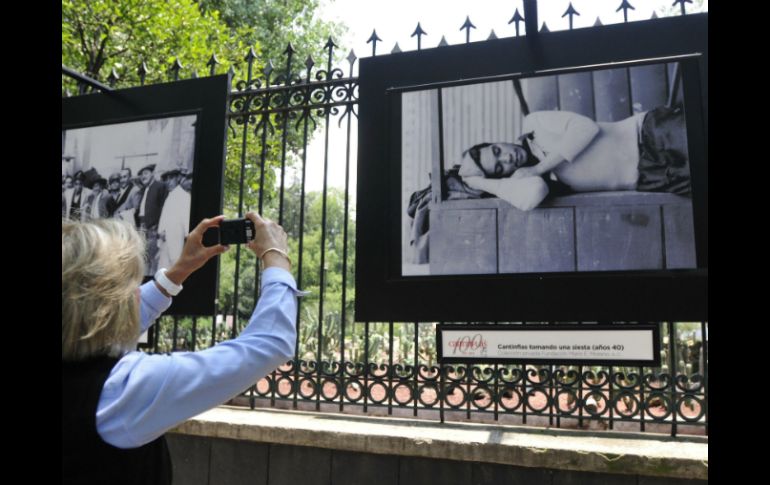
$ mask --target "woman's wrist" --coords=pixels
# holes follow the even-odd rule
[[[284,254],[277,251],[272,250],[263,254],[261,260],[264,268],[273,267],[278,267],[286,270],[287,271],[291,271],[291,263],[288,257]]]
[[[192,272],[187,270],[176,262],[171,268],[166,271],[166,276],[169,280],[175,284],[180,285],[187,279]]]

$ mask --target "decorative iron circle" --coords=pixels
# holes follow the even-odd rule
[[[592,417],[598,417],[608,412],[609,408],[606,397],[600,390],[592,390],[586,394],[581,403],[584,411]],[[589,398],[593,398],[595,404],[589,403]]]
[[[294,392],[294,381],[290,377],[286,376],[282,376],[277,379],[276,386],[276,392],[280,397],[285,398],[290,397]],[[282,386],[281,383],[287,383],[286,390],[284,391],[281,390]]]
[[[321,395],[324,399],[328,401],[332,401],[336,399],[340,396],[340,382],[332,378],[324,378],[322,382],[321,391]],[[328,395],[330,394],[326,389],[333,389],[333,395]],[[330,386],[326,384],[331,384]]]
[[[388,387],[381,381],[376,381],[369,384],[368,389],[368,395],[369,401],[375,404],[381,404],[387,400],[389,396]],[[378,399],[374,397],[375,391],[378,387],[382,389],[382,397]]]
[[[451,384],[447,387],[447,391],[444,397],[444,401],[450,408],[454,409],[458,409],[462,407],[467,401],[467,394],[465,390],[460,386],[455,384]]]
[[[701,397],[693,395],[683,395],[677,399],[676,404],[677,413],[684,421],[692,423],[697,422],[705,415],[705,407]],[[687,416],[682,407],[690,407],[694,403],[698,408],[698,413],[693,416]]]
[[[345,389],[344,394],[346,399],[353,403],[357,402],[362,399],[364,395],[361,383],[358,379],[349,379],[345,384]]]
[[[432,407],[439,402],[438,391],[438,386],[434,383],[430,384],[423,384],[418,387],[418,401],[426,407]],[[433,398],[431,401],[424,400],[424,396],[427,394],[432,394]]]
[[[411,383],[399,383],[392,389],[392,393],[394,401],[401,405],[406,405],[413,401],[414,397],[413,392],[413,388]],[[399,395],[398,390],[402,388],[408,389],[408,392],[405,400],[399,399]]]
[[[500,406],[507,411],[515,411],[523,406],[523,402],[522,395],[518,389],[513,387],[506,387],[499,391],[496,397]],[[512,400],[515,402],[512,406],[506,403],[506,400]]]
[[[551,400],[546,391],[544,387],[540,386],[535,386],[526,391],[526,401],[527,407],[531,410],[536,413],[541,413],[550,407]],[[533,405],[531,401],[533,397],[538,394],[542,394],[545,398],[545,402],[541,407],[537,407]]]
[[[633,391],[623,390],[625,391],[618,392],[613,399],[612,404],[614,411],[624,418],[629,418],[639,414],[640,412],[640,406],[639,397]],[[625,409],[621,409],[620,405],[622,402]]]
[[[317,387],[314,380],[310,377],[305,377],[299,380],[299,387],[298,394],[304,398],[310,398],[314,397],[317,391]]]
[[[263,396],[268,395],[273,388],[272,378],[268,375],[257,382],[255,386],[255,391],[258,395]]]
[[[494,396],[492,392],[489,387],[483,384],[479,384],[472,392],[471,395],[472,405],[476,408],[482,410],[489,408],[494,402]]]
[[[644,407],[645,413],[655,421],[663,421],[672,414],[672,407],[670,398],[662,392],[654,392],[645,398]],[[657,404],[660,403],[665,411],[663,414],[656,414],[653,412],[653,408],[661,407]]]

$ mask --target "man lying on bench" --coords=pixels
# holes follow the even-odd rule
[[[596,122],[582,115],[566,111],[543,111],[530,113],[523,120],[523,134],[517,143],[481,143],[473,146],[464,152],[459,174],[470,187],[494,194],[522,210],[530,210],[538,206],[547,195],[557,190],[581,192],[627,190],[668,192],[689,197],[691,192],[689,163],[683,107],[678,105],[670,108],[664,106],[645,112],[636,114],[618,122]]]

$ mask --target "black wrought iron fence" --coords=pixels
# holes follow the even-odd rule
[[[357,57],[351,49],[343,69],[334,66],[339,57],[335,43],[330,38],[325,46],[326,58],[320,63],[310,57],[301,60],[290,43],[277,67],[270,61],[262,65],[251,50],[245,55],[243,72],[235,72],[229,110],[229,132],[225,189],[225,214],[232,217],[253,209],[279,222],[287,230],[295,263],[293,271],[299,286],[312,292],[299,303],[297,350],[294,359],[259,381],[237,401],[255,406],[271,406],[339,412],[360,412],[445,420],[476,420],[564,427],[588,427],[684,434],[708,434],[708,322],[660,322],[662,343],[661,368],[510,365],[439,365],[436,361],[435,322],[357,322],[353,321],[356,202],[352,170],[357,162],[355,153],[358,83],[354,74]],[[237,246],[221,263],[219,313],[204,317],[162,317],[154,328],[151,351],[201,350],[240,333],[259,294],[259,275],[253,255]],[[510,22],[519,36],[519,22],[537,26],[536,2],[525,0],[523,17],[517,9]],[[499,325],[590,325],[603,322],[494,322]],[[106,88],[63,70],[64,74],[78,81],[78,92]],[[321,179],[320,190],[308,189],[308,170]],[[182,66],[175,62],[169,70],[169,80],[179,80]],[[617,11],[626,21],[630,2],[623,1]],[[342,174],[339,183],[329,185],[329,175],[332,170]],[[374,56],[380,39],[374,31],[369,39]],[[420,24],[415,31],[417,49],[422,49]],[[211,76],[217,71],[216,55],[209,60]],[[114,71],[107,81],[113,87],[119,83]],[[465,18],[466,42],[473,24]],[[565,14],[571,18],[578,13],[570,4]],[[138,67],[142,84],[148,66]],[[323,143],[311,144],[312,136],[323,136]],[[685,1],[674,2],[685,15]],[[635,322],[611,322],[619,326]]]

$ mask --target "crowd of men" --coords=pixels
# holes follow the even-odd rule
[[[132,177],[131,168],[125,168],[105,179],[93,170],[86,174],[82,171],[62,176],[62,219],[86,220],[113,217],[132,222],[145,236],[147,244],[146,261],[146,274],[151,275],[159,268],[170,267],[180,254],[189,230],[190,195],[193,175],[191,171],[176,168],[162,172],[160,179],[156,178],[155,165],[151,164],[140,169],[136,178]]]

